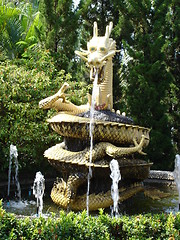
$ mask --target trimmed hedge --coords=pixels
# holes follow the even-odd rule
[[[150,214],[130,216],[123,215],[118,218],[111,218],[108,214],[104,214],[102,209],[99,211],[99,215],[95,217],[93,216],[87,216],[85,211],[78,213],[70,212],[67,214],[63,211],[60,212],[58,217],[52,214],[51,217],[45,218],[42,217],[38,218],[34,218],[30,217],[20,218],[11,213],[7,213],[2,207],[2,203],[1,202],[0,211],[0,240],[15,239],[36,239],[34,240],[43,239],[60,239],[67,240],[74,239],[91,240],[121,239],[129,239],[134,240],[141,239],[172,239],[180,239],[180,213],[174,214],[156,214],[154,215]]]

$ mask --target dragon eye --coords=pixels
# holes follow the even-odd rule
[[[96,48],[95,47],[91,47],[90,50],[91,52],[96,51]]]
[[[100,51],[103,52],[107,51],[106,50],[105,47],[100,47]]]

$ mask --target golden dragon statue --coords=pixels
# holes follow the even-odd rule
[[[89,211],[109,207],[113,202],[110,191],[111,185],[109,165],[112,158],[116,158],[119,164],[122,178],[119,184],[119,201],[122,201],[130,197],[142,189],[142,180],[147,178],[151,164],[144,161],[135,156],[144,155],[143,149],[149,144],[149,133],[150,129],[134,125],[132,119],[115,113],[113,109],[113,67],[112,60],[117,51],[116,48],[116,42],[110,36],[113,26],[112,22],[106,27],[105,36],[98,36],[98,29],[96,21],[93,28],[93,37],[87,44],[87,50],[82,50],[74,52],[85,61],[90,70],[90,78],[93,82],[96,75],[98,75],[98,82],[96,86],[95,113],[94,117],[93,138],[94,147],[92,151],[92,160],[90,163],[90,148],[89,144],[90,140],[89,132],[90,126],[90,116],[91,98],[89,95],[88,104],[77,106],[66,99],[65,91],[71,86],[65,82],[57,93],[40,101],[39,107],[45,109],[53,108],[59,113],[48,120],[52,128],[59,134],[64,137],[64,141],[52,147],[45,151],[44,155],[52,165],[60,171],[63,177],[55,183],[51,193],[52,200],[63,208],[69,207],[73,210],[81,210],[86,208],[86,191],[88,170],[91,166],[93,171],[91,182],[91,186],[89,198]]]

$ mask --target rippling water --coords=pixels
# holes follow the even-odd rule
[[[149,198],[144,196],[143,192],[136,194],[136,195],[120,204],[119,205],[119,213],[122,214],[132,215],[137,214],[154,213],[162,213],[177,212],[179,207],[178,202],[178,193],[175,187],[167,187],[157,186],[160,190],[170,194],[170,196],[166,198],[158,200],[153,200]],[[36,200],[33,195],[29,196],[28,194],[29,190],[24,188],[22,191],[22,201],[16,202],[18,201],[11,200],[9,205],[7,201],[3,201],[3,206],[6,211],[14,213],[19,215],[23,215],[32,216],[36,214]],[[53,203],[50,197],[50,189],[46,188],[44,198],[44,202],[43,215],[51,212],[58,214],[61,208]],[[111,214],[110,208],[105,210],[105,212]],[[96,215],[98,211],[89,214]]]

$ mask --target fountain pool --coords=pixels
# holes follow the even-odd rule
[[[153,213],[151,214],[162,213],[177,212],[179,209],[179,200],[178,193],[177,189],[175,185],[171,186],[167,186],[159,185],[158,189],[166,193],[170,193],[168,197],[158,200],[153,200],[145,196],[143,192],[140,192],[123,202],[119,204],[119,208],[118,210],[120,215],[123,214],[131,215],[138,214]],[[19,215],[34,216],[36,215],[36,200],[32,193],[29,197],[29,189],[27,186],[23,186],[22,191],[22,201],[19,202],[14,200],[10,200],[10,204],[8,207],[6,199],[3,202],[3,208],[8,212],[14,213]],[[52,212],[58,214],[62,208],[53,203],[50,197],[51,188],[53,184],[46,184],[46,189],[45,194],[43,200],[44,204],[43,205],[43,215]],[[149,187],[149,186],[158,188],[153,184],[145,183],[145,186]],[[104,210],[106,213],[111,214],[110,207]],[[98,210],[94,212],[90,212],[90,214],[94,215],[98,214]]]
[[[3,199],[3,207],[7,212],[14,213],[18,215],[35,216],[37,216],[37,201],[34,195],[33,194],[33,188],[32,190],[33,183],[29,185],[22,185],[21,191],[22,197],[20,201],[15,198],[14,195],[14,191],[10,192],[10,200],[7,200],[3,190],[7,189],[7,186],[1,186],[0,191],[0,199]],[[57,213],[60,209],[53,203],[50,197],[50,193],[53,183],[48,183],[48,186],[46,187],[46,191],[43,198],[43,214],[45,214],[51,212]]]

